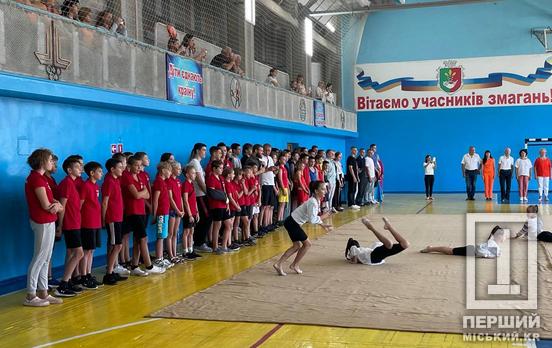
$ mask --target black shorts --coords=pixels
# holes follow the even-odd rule
[[[459,247],[453,248],[453,255],[458,256],[475,256],[475,247],[472,245],[467,245],[469,246]]]
[[[108,236],[108,244],[111,245],[120,245],[122,244],[123,224],[122,222],[114,222],[107,224],[106,228]]]
[[[182,219],[183,223],[183,229],[190,229],[195,227],[197,223],[194,217],[194,221],[192,222],[189,221],[189,216],[185,215]]]
[[[241,209],[240,216],[244,216],[250,218],[252,217],[252,212],[253,210],[251,205],[245,205],[240,207]]]
[[[552,242],[552,233],[547,231],[543,231],[537,235],[537,240],[539,241],[548,242]]]
[[[99,229],[95,229],[81,228],[81,234],[82,246],[84,250],[95,250],[96,248],[96,239]]]
[[[223,221],[227,220],[231,218],[230,214],[227,209],[223,208],[214,208],[216,209],[211,209],[210,213],[211,215],[212,221]]]
[[[79,229],[75,230],[63,230],[64,239],[65,239],[66,248],[68,249],[72,249],[77,248],[82,246],[81,235],[81,231],[82,230]]]
[[[146,215],[129,215],[124,218],[124,228],[127,229],[126,233],[133,232],[133,236],[135,240],[143,238],[147,236],[146,229]]]
[[[388,257],[399,253],[403,251],[405,249],[398,243],[396,243],[389,249],[382,245],[375,248],[370,255],[372,264],[377,264],[381,263],[384,259]]]
[[[308,237],[304,230],[301,227],[291,216],[288,216],[284,222],[284,226],[288,233],[291,240],[295,242],[299,241],[302,242],[309,238]]]
[[[101,229],[97,229],[95,230],[96,232],[95,247],[97,248],[101,248]]]
[[[274,186],[272,185],[263,185],[261,191],[261,206],[275,206],[276,204],[276,195],[274,191]]]

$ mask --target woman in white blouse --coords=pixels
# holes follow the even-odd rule
[[[294,254],[297,253],[296,257],[289,267],[293,271],[298,274],[304,273],[299,267],[299,263],[310,247],[311,243],[307,235],[301,226],[307,222],[320,225],[329,232],[332,228],[332,224],[327,224],[322,221],[326,219],[332,214],[328,211],[319,216],[321,200],[326,196],[326,184],[322,181],[312,181],[309,186],[310,192],[314,193],[310,198],[298,207],[288,216],[284,222],[284,226],[288,233],[293,244],[281,257],[273,266],[277,273],[282,276],[286,275],[282,268],[282,263]]]
[[[520,157],[516,160],[515,164],[516,172],[516,177],[518,181],[519,188],[520,202],[528,202],[527,196],[528,188],[528,183],[531,177],[531,168],[533,167],[531,161],[527,156],[527,149],[522,149],[519,153]]]
[[[379,265],[385,263],[385,258],[402,252],[410,246],[409,242],[394,229],[387,218],[383,216],[384,225],[384,229],[389,231],[397,242],[395,243],[385,237],[374,227],[369,219],[365,218],[362,219],[362,223],[377,237],[378,241],[373,243],[368,247],[361,247],[357,240],[349,238],[345,252],[345,256],[347,260],[354,264]]]
[[[432,193],[433,193],[434,175],[434,171],[436,167],[436,158],[428,154],[426,156],[423,164],[425,176],[424,177],[426,197],[426,200],[433,200]]]

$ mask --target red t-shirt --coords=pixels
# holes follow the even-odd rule
[[[123,222],[123,196],[122,196],[120,180],[115,178],[110,174],[106,176],[102,185],[102,197],[109,197],[106,212],[105,219],[105,223],[108,224],[114,222]]]
[[[211,176],[212,172],[212,162],[213,161],[209,160],[205,168],[205,178],[209,178]]]
[[[222,191],[226,192],[225,187],[224,181],[221,177],[217,178],[214,174],[211,174],[208,178],[206,182],[206,184],[207,188],[211,188]],[[209,208],[212,209],[226,209],[227,205],[225,201],[223,201],[215,200],[209,197],[208,200]]]
[[[83,183],[80,189],[80,198],[84,201],[81,208],[81,227],[91,229],[101,229],[101,206],[99,200],[99,187],[96,183],[92,183],[89,179]]]
[[[257,186],[257,179],[254,177],[250,177],[252,178],[245,179],[246,187],[250,192],[252,188],[253,188]],[[250,206],[255,205],[258,200],[258,191],[256,192],[251,194],[247,196],[247,201]]]
[[[48,184],[49,184],[53,194],[53,197],[57,200],[59,199],[58,190],[58,186],[54,178],[50,176],[46,175],[44,175],[44,176],[48,182]]]
[[[243,179],[240,181],[234,181],[234,184],[236,188],[239,197],[240,192],[242,194],[238,199],[238,203],[240,206],[244,206],[249,205],[247,201],[247,198],[244,192],[243,187],[243,183],[246,181]]]
[[[129,189],[131,185],[135,187],[138,192],[142,191],[145,187],[145,183],[141,181],[138,174],[136,180],[130,172],[125,172],[121,178],[121,187],[123,192],[124,208],[124,213],[126,216],[133,215],[145,215],[145,200],[142,198],[136,199],[132,194]]]
[[[537,173],[537,176],[542,177],[549,177],[551,176],[551,172],[550,168],[551,164],[550,160],[548,157],[544,159],[543,159],[539,157],[535,161],[534,165]]]
[[[316,165],[315,168],[316,168],[318,181],[324,181],[324,173],[322,169],[321,169],[319,165]]]
[[[237,184],[233,181],[225,181],[226,189],[228,196],[232,197],[237,204],[239,205],[238,200],[238,189]],[[229,207],[232,212],[237,211],[237,209],[233,204],[229,202]]]
[[[184,200],[183,194],[188,192],[188,202],[190,209],[191,212],[193,216],[197,215],[198,212],[195,191],[193,183],[192,183],[187,180],[185,180],[181,188],[182,192],[182,196]]]
[[[225,167],[234,168],[234,167],[233,163],[231,159],[227,159],[225,162]]]
[[[155,213],[156,216],[161,216],[169,214],[170,203],[169,194],[168,188],[166,180],[161,177],[162,176],[157,175],[154,181],[152,189],[153,192],[159,191],[160,193],[158,200],[157,209]]]
[[[78,192],[80,192],[80,190],[85,181],[81,178],[83,177],[78,177],[74,180],[75,186]]]
[[[49,203],[53,203],[54,198],[52,190],[45,175],[42,175],[36,171],[32,170],[31,171],[25,182],[25,193],[29,211],[30,219],[37,224],[44,224],[54,222],[57,220],[57,215],[47,211],[42,208],[35,191],[36,188],[45,187],[46,192]]]
[[[182,184],[180,180],[181,179],[171,177],[167,179],[167,185],[169,189],[172,193],[173,199],[174,200],[178,210],[182,211],[183,210],[182,201],[180,198],[182,189],[181,188]]]
[[[305,166],[304,170],[303,168],[303,178],[305,182],[307,188],[308,186],[309,188],[310,180],[311,182],[310,175],[310,171],[308,166]]]
[[[68,199],[65,206],[63,223],[62,228],[64,230],[77,230],[81,228],[80,198],[79,193],[77,190],[76,183],[77,180],[73,180],[70,176],[66,176],[59,184],[59,192],[60,198]]]
[[[145,171],[141,171],[138,175],[140,179],[140,181],[142,181],[146,187],[150,195],[150,199],[149,200],[150,204],[151,204],[153,197],[151,190],[151,183],[149,174]]]
[[[280,172],[282,176],[282,182],[283,188],[289,188],[289,181],[287,167],[286,169],[285,165],[280,165],[279,168]]]

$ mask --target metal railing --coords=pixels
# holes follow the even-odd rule
[[[110,89],[163,99],[166,99],[165,50],[152,46],[91,26],[19,4],[4,0],[0,0],[0,69],[17,73]],[[204,102],[206,106],[233,110],[278,119],[314,125],[313,98],[305,97],[284,89],[272,87],[262,82],[240,77],[227,71],[203,64],[204,84]],[[352,131],[356,131],[356,114],[342,109],[334,105],[326,104],[326,127]],[[231,98],[237,87],[240,92],[239,103]],[[57,63],[47,69],[48,57]]]

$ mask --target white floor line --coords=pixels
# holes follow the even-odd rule
[[[44,344],[35,346],[32,348],[41,348],[51,346],[57,344],[66,342],[85,337],[94,335],[111,331],[132,326],[139,325],[154,321],[160,320],[162,318],[153,318],[134,322],[116,326],[84,334],[74,336],[56,341],[51,342]]]

